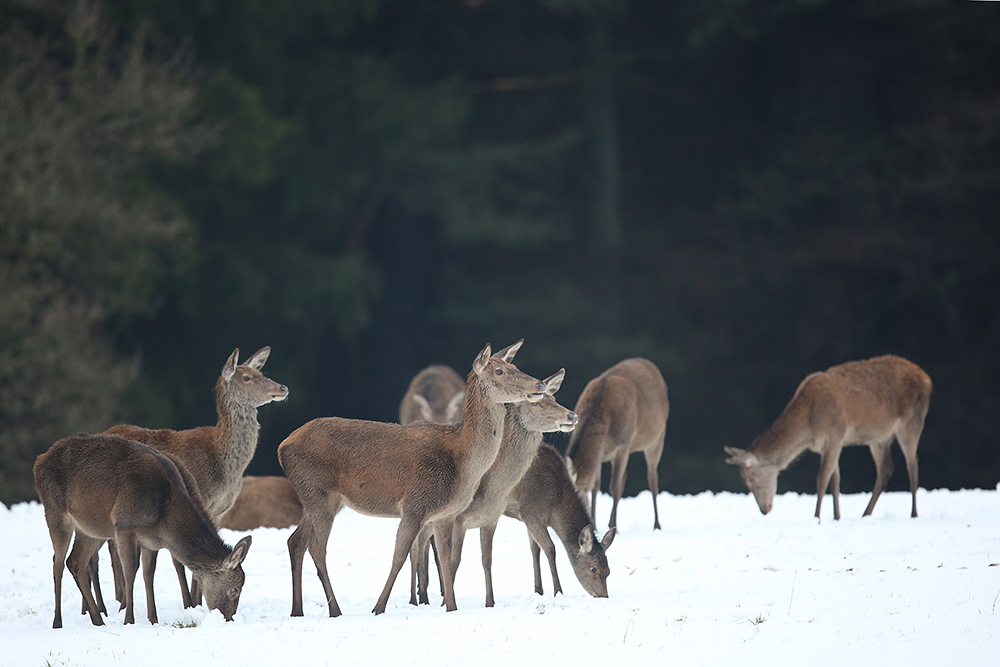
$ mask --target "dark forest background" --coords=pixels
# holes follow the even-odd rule
[[[660,487],[674,493],[743,488],[735,468],[724,463],[723,445],[746,446],[776,418],[804,375],[846,361],[892,352],[916,361],[936,386],[920,448],[922,487],[995,487],[1000,474],[1000,5],[938,0],[121,0],[0,0],[0,501],[34,498],[30,472],[34,457],[61,436],[127,421],[151,427],[185,428],[216,422],[212,386],[229,354],[273,347],[265,372],[291,389],[288,401],[261,409],[262,434],[251,474],[279,473],[274,449],[290,431],[318,415],[393,420],[410,377],[429,363],[447,363],[464,375],[486,341],[498,348],[525,337],[517,365],[537,377],[568,369],[559,401],[571,407],[587,381],[626,356],[647,356],[663,370],[672,401]],[[850,448],[842,459],[844,491],[869,491],[875,472],[866,448]],[[779,490],[813,491],[817,457],[808,455],[782,475]],[[627,493],[645,486],[640,462]],[[904,488],[901,461],[890,488]]]

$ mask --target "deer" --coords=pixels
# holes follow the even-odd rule
[[[525,473],[542,441],[544,432],[571,432],[577,423],[577,415],[556,402],[553,396],[563,382],[566,369],[562,369],[543,381],[546,387],[544,397],[538,401],[507,404],[500,449],[494,462],[482,477],[471,503],[454,518],[451,536],[451,577],[453,582],[460,564],[465,531],[480,527],[483,567],[486,585],[486,607],[493,607],[495,603],[491,575],[492,553],[492,538],[488,541],[483,538],[487,533],[492,536],[498,521],[506,507],[509,494]],[[414,593],[414,582],[411,576],[411,604],[428,603],[426,586],[428,569],[427,530],[426,526],[415,543],[414,573],[419,573],[422,583],[418,597]]]
[[[600,487],[601,467],[604,462],[611,461],[611,475],[609,491],[613,499],[609,527],[616,527],[617,508],[625,485],[627,464],[630,454],[642,451],[646,460],[648,487],[652,494],[654,514],[654,530],[660,529],[657,504],[658,486],[658,466],[662,453],[669,408],[666,383],[657,367],[645,358],[630,358],[617,363],[587,384],[577,402],[575,409],[580,421],[571,436],[566,453],[566,463],[578,491],[591,494],[591,516],[596,516],[596,497]]]
[[[264,376],[261,371],[270,354],[270,347],[264,346],[240,365],[238,347],[228,358],[215,385],[218,424],[183,430],[151,429],[126,424],[110,427],[104,434],[121,436],[177,457],[193,476],[211,521],[217,528],[223,515],[232,507],[241,491],[244,473],[256,450],[260,425],[257,419],[257,408],[273,401],[283,401],[289,394],[288,388]],[[175,562],[184,608],[196,606],[200,597],[196,581],[189,590],[182,564]],[[143,558],[143,576],[152,580],[156,560],[155,553]],[[112,563],[116,573],[116,594],[118,594],[119,568],[116,564],[117,550],[112,548]],[[98,582],[94,576],[95,594],[100,595]],[[96,553],[91,572],[97,573]]]
[[[840,476],[839,459],[843,446],[868,445],[876,468],[876,479],[871,498],[862,516],[869,516],[893,471],[891,446],[894,439],[898,442],[906,462],[912,499],[911,518],[917,518],[918,459],[917,449],[928,409],[932,388],[931,378],[913,362],[894,355],[886,355],[865,360],[847,362],[807,376],[800,384],[779,418],[746,449],[726,447],[727,463],[739,466],[741,475],[764,516],[770,512],[777,487],[778,474],[807,449],[820,455],[820,466],[816,484],[817,497],[815,518],[819,520],[823,497],[829,488],[833,497],[834,520],[840,520],[839,494]]]
[[[406,425],[332,417],[313,419],[290,434],[278,447],[278,459],[303,504],[303,519],[287,540],[292,573],[292,617],[302,616],[302,569],[305,551],[309,549],[323,587],[330,617],[341,615],[330,581],[326,563],[326,551],[333,520],[343,505],[365,515],[400,518],[389,576],[372,612],[384,613],[391,589],[418,533],[427,522],[445,522],[469,505],[484,473],[492,464],[500,448],[506,403],[541,400],[547,386],[517,369],[510,361],[524,340],[493,354],[489,344],[478,355],[467,378],[461,421],[453,426],[422,422]],[[457,610],[449,568],[442,567],[447,611]],[[450,562],[450,538],[436,539],[442,564]]]
[[[242,489],[235,503],[220,521],[220,527],[238,531],[248,531],[259,527],[284,528],[297,525],[301,519],[302,505],[290,481],[282,476],[244,476]]]
[[[465,383],[455,370],[445,365],[431,365],[421,370],[412,380],[400,404],[399,411],[399,424],[406,425],[419,421],[425,421],[446,424],[455,423],[461,414],[460,410],[464,399]]]
[[[36,490],[41,500],[54,551],[53,570],[55,605],[53,628],[62,628],[61,591],[64,564],[74,577],[86,603],[93,625],[105,625],[90,589],[90,560],[105,541],[114,540],[124,574],[125,624],[134,624],[133,587],[138,564],[138,548],[153,551],[167,547],[173,557],[190,569],[203,588],[207,607],[219,610],[229,622],[236,612],[245,577],[242,565],[252,541],[248,535],[231,548],[223,542],[199,499],[187,491],[192,480],[175,459],[144,445],[117,436],[77,434],[58,441],[37,459],[33,470]],[[147,587],[147,615],[151,623],[156,623],[155,603]],[[76,537],[68,560],[66,554],[75,531]]]
[[[547,529],[551,527],[563,544],[576,577],[585,590],[593,597],[608,598],[607,579],[610,573],[606,554],[618,530],[611,527],[599,542],[596,537],[592,519],[571,478],[564,459],[555,448],[543,442],[525,474],[510,494],[504,514],[526,524],[532,554],[534,574],[534,589],[537,594],[544,595],[540,563],[540,551],[545,552],[551,571],[554,596],[563,592],[557,571],[555,547]],[[482,539],[492,541],[494,525]]]

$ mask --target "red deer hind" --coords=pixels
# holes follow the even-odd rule
[[[553,595],[563,592],[557,571],[555,547],[547,529],[552,528],[563,544],[576,577],[585,590],[595,597],[608,598],[607,579],[610,573],[606,553],[616,534],[616,528],[610,529],[598,543],[594,532],[593,521],[570,476],[563,458],[553,446],[542,443],[524,476],[511,493],[505,514],[526,523],[533,560],[536,593],[543,594],[540,560],[540,551],[545,551],[553,581]]]
[[[301,519],[302,506],[293,487],[286,477],[279,476],[244,476],[241,492],[233,506],[222,518],[219,527],[240,531],[248,531],[259,527],[284,528],[297,525]]]
[[[764,515],[771,510],[779,473],[807,449],[821,455],[816,487],[817,499],[815,517],[819,518],[823,497],[828,488],[833,494],[834,520],[840,520],[839,495],[839,457],[844,445],[863,444],[869,447],[876,466],[876,479],[871,498],[863,514],[869,516],[893,471],[891,444],[895,438],[905,457],[912,497],[911,517],[917,517],[916,496],[918,481],[917,447],[928,409],[932,386],[930,377],[915,364],[898,356],[888,355],[861,361],[852,361],[806,376],[778,419],[745,450],[727,446],[728,463],[740,466],[740,473]]]
[[[184,430],[150,429],[132,425],[117,425],[104,432],[123,437],[176,456],[194,477],[206,510],[215,526],[236,501],[242,487],[244,473],[257,449],[259,426],[256,409],[270,402],[284,400],[288,394],[288,388],[262,375],[261,370],[270,355],[270,347],[263,347],[242,364],[238,364],[239,350],[235,349],[226,362],[215,386],[218,424]],[[194,606],[198,601],[197,585],[192,593],[188,591],[182,566],[175,561],[185,607]],[[151,580],[155,566],[155,554],[149,554],[143,562],[143,575]],[[96,571],[96,560],[92,567]]]
[[[400,404],[399,411],[399,424],[406,425],[419,421],[425,421],[446,424],[454,423],[460,418],[465,386],[465,382],[451,367],[443,365],[431,365],[420,371],[412,380]]]
[[[587,384],[574,409],[581,421],[571,436],[566,455],[567,463],[578,490],[591,493],[591,516],[595,515],[597,494],[599,489],[602,463],[611,461],[611,478],[609,488],[613,501],[609,527],[616,527],[617,507],[624,489],[628,459],[631,453],[642,451],[646,459],[648,485],[652,494],[654,511],[654,529],[660,529],[657,504],[658,486],[658,465],[662,453],[669,408],[666,383],[657,367],[644,358],[630,358],[618,363]]]
[[[493,463],[483,476],[470,504],[454,518],[451,533],[451,575],[453,582],[461,561],[461,554],[466,530],[480,528],[481,555],[486,585],[486,607],[494,607],[494,596],[492,582],[492,541],[498,520],[502,516],[512,489],[521,479],[534,458],[545,432],[571,432],[577,423],[577,415],[556,402],[553,396],[562,383],[566,371],[562,369],[543,381],[546,386],[545,395],[541,400],[507,405],[500,450]],[[427,579],[428,567],[427,528],[421,533],[414,548],[416,555],[414,569],[420,575],[421,583],[419,596],[414,595],[413,584],[411,580],[411,604],[427,603]]]
[[[66,565],[77,582],[94,626],[104,624],[91,590],[90,561],[104,542],[113,538],[124,570],[125,624],[134,623],[133,586],[138,563],[138,548],[154,551],[166,547],[175,559],[189,568],[203,588],[209,609],[219,609],[228,621],[236,612],[245,577],[241,564],[252,541],[248,535],[232,549],[222,541],[197,498],[187,491],[191,480],[171,456],[113,435],[76,435],[59,441],[37,459],[34,468],[35,487],[41,500],[54,549],[53,566],[55,605],[53,628],[62,628],[61,589],[64,561],[74,530],[76,539]],[[147,612],[150,622],[156,623],[155,603],[147,587]]]
[[[332,417],[312,420],[289,435],[278,449],[279,460],[303,504],[303,519],[288,541],[292,573],[292,616],[303,616],[302,569],[305,551],[309,551],[318,570],[331,618],[341,614],[326,567],[326,550],[333,519],[344,505],[371,516],[400,517],[390,574],[372,612],[383,613],[393,584],[417,536],[424,524],[454,516],[470,503],[481,478],[497,456],[501,439],[506,404],[542,398],[546,385],[520,371],[510,362],[521,341],[493,355],[488,344],[476,359],[467,380],[461,423],[452,426],[420,422],[408,426]],[[449,611],[457,609],[449,569],[444,567],[445,603]],[[437,544],[442,563],[450,562],[450,540]]]

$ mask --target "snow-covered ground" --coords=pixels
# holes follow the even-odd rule
[[[39,503],[21,504],[0,512],[0,666],[19,666],[141,664],[145,667],[203,664],[260,665],[389,665],[604,664],[739,665],[908,665],[999,664],[1000,646],[1000,494],[999,490],[919,491],[919,519],[909,519],[909,493],[883,494],[872,517],[861,519],[868,494],[842,497],[843,520],[834,523],[828,497],[823,522],[813,520],[814,496],[779,495],[770,516],[761,516],[752,498],[743,494],[660,495],[661,531],[653,532],[650,493],[621,501],[618,534],[610,550],[610,599],[591,599],[579,585],[559,544],[559,569],[565,594],[553,599],[546,567],[544,598],[533,593],[530,555],[523,525],[504,517],[497,532],[493,567],[497,606],[486,610],[477,536],[469,535],[456,585],[459,610],[449,614],[436,604],[415,608],[408,604],[409,567],[398,578],[384,616],[370,613],[388,573],[397,520],[366,518],[345,509],[334,524],[329,547],[330,573],[344,616],[328,619],[320,585],[306,556],[305,618],[290,618],[290,574],[285,544],[290,530],[258,529],[244,567],[248,576],[235,622],[225,624],[220,613],[181,609],[176,579],[164,553],[156,580],[160,626],[147,624],[142,586],[136,585],[136,626],[123,626],[123,614],[113,615],[102,628],[79,613],[80,596],[68,571],[64,578],[64,629],[52,630],[51,546]],[[102,550],[102,586],[109,598],[114,596],[106,550]],[[600,523],[607,522],[611,500],[602,494],[597,504]],[[234,544],[240,534],[223,530],[223,538]]]

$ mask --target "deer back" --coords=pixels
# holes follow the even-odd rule
[[[302,506],[290,481],[283,476],[244,476],[242,489],[236,501],[220,522],[220,527],[240,531],[246,531],[261,527],[284,528],[298,524],[301,520]]]

